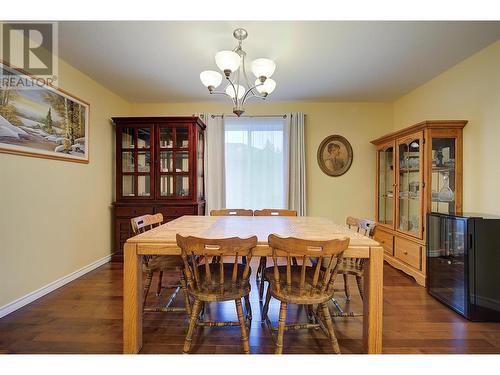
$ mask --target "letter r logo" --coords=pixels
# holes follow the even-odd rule
[[[32,75],[45,76],[54,75],[54,70],[53,57],[55,44],[54,23],[4,23],[2,26],[2,59],[11,66],[20,68]]]

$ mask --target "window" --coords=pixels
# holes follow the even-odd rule
[[[285,147],[285,121],[282,117],[256,118],[236,118],[230,117],[225,119],[225,175],[226,207],[231,208],[259,209],[266,208],[286,208],[286,201],[288,153],[288,147]]]

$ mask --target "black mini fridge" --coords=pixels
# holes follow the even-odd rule
[[[455,215],[436,213],[428,213],[427,220],[427,291],[434,297],[468,319],[474,321],[500,321],[500,217],[496,216],[477,214],[469,214]]]

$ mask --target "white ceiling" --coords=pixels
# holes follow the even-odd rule
[[[317,100],[350,101],[392,101],[425,82],[500,38],[500,22],[453,22],[449,21],[431,22],[327,21],[321,22],[213,21],[146,21],[70,22],[59,22],[59,49],[61,57],[102,84],[131,102],[173,102],[219,100],[228,100],[210,96],[199,80],[201,70],[216,69],[214,57],[216,51],[235,48],[236,42],[231,35],[234,28],[241,27],[247,29],[249,34],[243,45],[249,61],[259,57],[268,57],[276,61],[277,67],[274,77],[278,86],[269,99],[273,101]]]

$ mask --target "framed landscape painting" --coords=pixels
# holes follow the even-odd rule
[[[43,83],[19,70],[13,68],[4,63],[0,62],[1,75],[0,96],[0,152],[86,163],[89,161],[89,104],[59,89]]]

